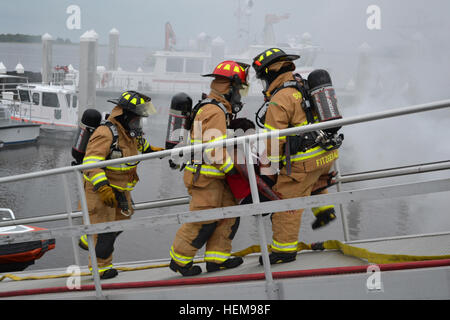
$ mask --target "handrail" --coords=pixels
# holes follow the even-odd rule
[[[133,204],[133,209],[137,211],[142,210],[158,208],[180,205],[188,204],[190,197],[179,197],[170,199],[147,201]],[[44,222],[53,221],[64,220],[68,218],[69,214],[65,213],[56,213],[48,215],[12,220],[0,222],[0,227],[30,223],[40,223]],[[83,214],[82,211],[71,212],[70,216],[73,218],[77,218],[82,217]]]
[[[255,197],[253,204],[205,210],[200,212],[190,211],[180,213],[160,215],[128,220],[94,224],[90,224],[89,215],[83,185],[82,170],[129,162],[139,161],[170,156],[175,156],[181,152],[185,154],[199,152],[209,148],[230,146],[243,143],[247,160],[250,160],[248,144],[258,139],[265,139],[348,125],[450,107],[450,99],[407,107],[393,109],[386,111],[304,126],[266,132],[208,143],[182,147],[174,149],[104,161],[97,163],[58,168],[0,178],[0,183],[12,182],[58,174],[75,172],[78,190],[80,194],[84,225],[77,226],[62,227],[28,233],[4,235],[0,238],[0,244],[28,241],[32,239],[50,239],[56,237],[71,237],[86,234],[89,246],[89,254],[92,260],[93,275],[97,298],[104,298],[100,282],[93,239],[93,235],[100,233],[147,228],[156,225],[176,224],[254,215],[258,215],[258,228],[261,247],[266,247],[265,235],[260,214],[273,212],[294,210],[302,208],[307,208],[334,203],[340,204],[357,200],[369,200],[382,199],[420,194],[446,191],[450,190],[450,179],[444,179],[348,191],[341,191],[334,193],[266,202],[262,204],[259,203],[257,188],[252,165],[247,162],[249,173],[252,196]],[[277,289],[272,280],[267,250],[263,254],[263,260],[266,277],[266,291],[270,299],[277,297]],[[416,173],[434,169],[440,170],[448,168],[448,163],[436,163],[426,168],[401,168],[397,170],[396,175]],[[386,173],[372,172],[366,174],[366,178],[371,179],[386,176]]]
[[[260,138],[270,138],[313,131],[365,122],[415,113],[429,111],[443,108],[450,107],[450,99],[440,101],[395,109],[359,116],[349,117],[345,119],[341,119],[303,126],[265,132],[261,132],[251,135],[225,139],[219,141],[192,145],[169,150],[160,151],[147,154],[143,154],[111,160],[105,160],[100,163],[96,163],[51,169],[38,172],[28,173],[4,177],[0,178],[0,183],[24,180],[58,174],[73,172],[118,164],[125,162],[132,162],[141,161],[154,158],[164,158],[170,156],[174,156],[181,152],[185,154],[199,152],[205,149],[231,145],[235,143],[240,144]]]
[[[175,213],[148,216],[132,219],[86,225],[61,227],[29,233],[17,233],[0,237],[0,245],[5,244],[35,240],[41,240],[62,237],[80,236],[84,234],[90,235],[108,232],[114,232],[128,230],[140,230],[161,225],[176,224],[240,217],[247,217],[267,213],[293,210],[323,206],[332,203],[350,203],[356,201],[369,201],[403,197],[423,194],[450,191],[450,178],[425,181],[353,190],[304,197],[270,201],[262,203],[241,205],[197,211],[186,211]]]
[[[336,179],[336,182],[346,183],[350,183],[375,179],[387,178],[412,174],[426,173],[431,172],[450,169],[450,160],[446,161],[433,162],[417,165],[405,166],[357,173],[342,175],[340,179]],[[189,203],[190,197],[186,195],[185,197],[181,197],[158,200],[146,201],[132,204],[135,211],[159,208],[181,205],[185,205]],[[12,220],[0,222],[0,227],[32,223],[39,223],[53,221],[64,220],[68,218],[68,213],[55,213],[53,214]],[[70,214],[72,218],[77,218],[81,217],[83,213],[80,211],[75,211]]]

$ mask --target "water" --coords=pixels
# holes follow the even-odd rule
[[[450,159],[449,143],[444,139],[449,135],[446,122],[450,115],[449,110],[440,110],[425,114],[421,114],[350,126],[343,129],[345,139],[340,158],[342,174]],[[448,216],[448,198],[450,191],[445,193],[414,196],[399,199],[352,203],[344,206],[347,217],[351,239],[359,239],[444,231],[450,230],[450,220]],[[0,207],[12,208],[18,218],[23,218],[65,212],[65,198],[60,176],[48,177],[0,185]],[[41,139],[38,144],[0,150],[0,177],[66,166],[71,162],[71,142],[48,139]],[[170,225],[123,233],[118,239],[114,254],[114,262],[166,258],[179,225]],[[170,170],[166,159],[141,162],[137,170],[141,180],[132,194],[135,202],[139,202],[187,196],[182,180],[182,172]],[[40,44],[12,45],[0,44],[0,59],[10,69],[14,68],[18,56],[27,70],[37,71],[40,64]],[[148,120],[145,130],[151,145],[164,146],[170,97],[151,95],[159,113]],[[332,239],[343,240],[341,219],[318,231],[312,231],[310,226],[313,220],[312,212],[308,209],[304,211],[300,233],[300,241],[309,242]],[[70,238],[56,240],[56,248],[37,261],[30,269],[65,267],[74,263]],[[341,111],[344,116],[367,113],[411,103],[401,98],[387,100],[377,95],[355,106],[344,105]],[[233,250],[240,250],[254,244],[259,244],[255,217],[242,218],[240,228],[233,243]],[[449,177],[449,172],[444,171],[415,177],[403,177],[344,185],[344,190],[371,187],[381,185]],[[55,46],[54,64],[66,65],[70,63],[77,67],[77,46]],[[129,70],[135,70],[146,57],[146,49],[128,48],[133,60],[124,59],[124,53],[119,58],[119,64],[129,63]],[[187,211],[187,205],[142,211],[135,213],[136,218],[145,216]],[[78,195],[74,177],[69,175],[72,210],[76,211],[78,206]],[[260,99],[253,99],[248,102],[242,114],[253,120],[256,109],[260,103]],[[97,104],[100,111],[109,112],[113,105],[105,101],[110,97],[97,96]],[[434,91],[432,96],[416,98],[413,102],[417,103],[441,99],[446,93]],[[66,221],[35,224],[47,228],[67,225]],[[269,217],[265,217],[267,238],[271,238]],[[87,264],[87,253],[81,250],[81,264]],[[334,71],[339,73],[338,63]]]

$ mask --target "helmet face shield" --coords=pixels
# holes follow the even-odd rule
[[[242,84],[240,89],[239,92],[240,96],[243,97],[247,97],[248,95],[249,90],[250,86],[249,84]]]
[[[150,115],[156,114],[157,112],[151,100],[149,100],[142,104],[137,105],[135,111],[136,114],[143,117],[147,117]]]

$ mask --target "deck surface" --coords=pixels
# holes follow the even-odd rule
[[[423,256],[442,255],[450,255],[450,233],[426,235],[396,239],[376,239],[349,243],[350,245],[364,248],[377,253],[400,254]],[[192,288],[191,296],[186,295],[189,290],[184,290],[184,294],[170,286],[160,286],[144,288],[106,290],[102,291],[108,298],[128,299],[146,299],[161,298],[170,299],[201,298],[194,289],[213,286],[217,287],[222,286],[226,289],[219,294],[210,294],[206,299],[224,299],[243,298],[239,295],[229,296],[233,291],[233,284],[237,289],[243,282],[236,283],[228,282],[224,284],[187,284],[182,287],[187,289]],[[303,251],[298,254],[296,262],[275,265],[271,267],[272,272],[278,272],[359,266],[370,265],[363,259],[344,255],[340,251],[332,250],[326,251]],[[104,284],[121,284],[183,279],[187,278],[173,272],[167,267],[132,271],[120,271],[116,278],[100,281]],[[242,265],[234,269],[220,271],[212,273],[206,272],[205,263],[199,263],[204,273],[190,278],[200,278],[260,274],[264,274],[264,268],[258,262],[259,254],[252,254],[245,257]],[[54,279],[15,281],[10,279],[4,279],[0,284],[0,293],[41,288],[66,287],[67,278],[56,278]],[[51,293],[36,295],[27,295],[11,297],[15,299],[76,299],[95,298],[95,291],[70,291],[61,293]],[[62,269],[54,269],[50,270],[44,270],[16,272],[12,274],[20,277],[64,274],[66,271]],[[116,267],[138,267],[145,266],[166,264],[170,261],[145,261],[115,264]],[[421,271],[429,272],[433,269],[442,269],[447,276],[447,284],[443,283],[443,291],[445,297],[445,285],[447,286],[448,298],[450,298],[450,266],[446,266],[438,268],[427,268]],[[81,285],[93,285],[94,281],[91,276],[81,276]],[[357,279],[352,276],[342,274],[333,277],[339,277],[339,281],[347,279],[349,285]],[[259,286],[266,284],[264,280],[248,281],[246,290],[254,285]],[[334,278],[330,276],[321,276],[319,277],[308,277],[324,283]],[[253,299],[265,298],[265,295],[257,294],[248,298]],[[81,268],[81,272],[87,272],[86,266]],[[408,270],[402,270],[397,272],[408,272]],[[365,280],[368,275],[363,275]],[[305,276],[304,281],[309,279]]]

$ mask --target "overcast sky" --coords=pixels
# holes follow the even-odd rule
[[[108,32],[113,28],[120,30],[120,44],[158,48],[164,47],[164,25],[168,21],[172,24],[180,47],[186,47],[189,39],[193,39],[201,32],[206,32],[213,38],[219,36],[228,42],[233,41],[237,33],[237,11],[239,0],[75,0],[16,0],[3,2],[0,12],[0,33],[20,33],[41,35],[47,32],[56,37],[68,38],[76,43],[86,30],[94,29],[99,35],[99,43],[106,44],[108,40]],[[363,42],[391,44],[411,36],[420,28],[424,36],[437,41],[449,40],[450,25],[448,14],[450,10],[450,1],[446,0],[316,0],[312,1],[294,0],[240,0],[242,7],[249,1],[253,3],[249,15],[242,21],[249,22],[250,36],[252,40],[261,41],[265,15],[269,13],[281,15],[289,13],[291,17],[274,25],[277,41],[286,41],[287,34],[300,35],[307,31],[313,36],[313,41],[320,42],[322,46],[331,45],[344,47],[349,46],[353,47]],[[366,13],[367,7],[374,4],[380,8],[381,30],[369,30],[366,25],[370,14]],[[70,5],[76,5],[80,7],[81,29],[68,30],[66,23],[70,15],[65,12]]]

